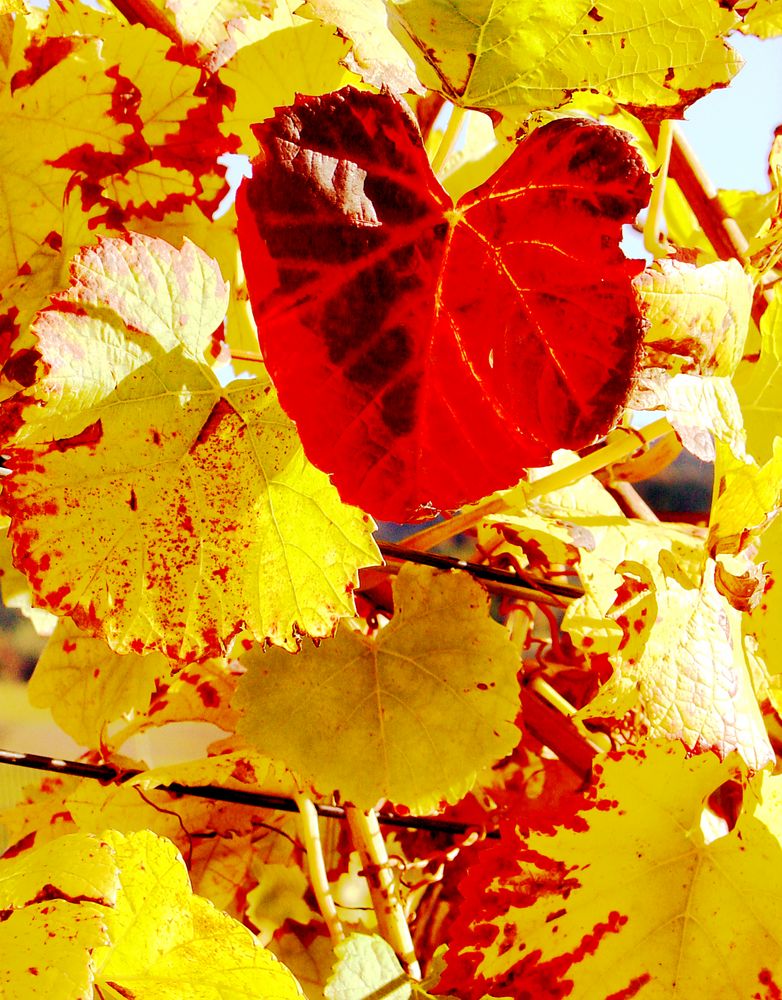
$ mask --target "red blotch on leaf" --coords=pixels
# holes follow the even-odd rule
[[[399,98],[345,89],[321,98],[303,97],[254,129],[264,152],[238,202],[240,240],[261,348],[285,410],[297,423],[308,458],[332,476],[342,498],[386,519],[405,520],[454,508],[518,481],[526,467],[547,464],[554,449],[582,447],[609,428],[626,396],[643,329],[631,278],[640,268],[620,251],[621,228],[645,205],[649,186],[643,162],[623,132],[581,119],[563,119],[541,127],[524,140],[494,177],[454,205],[433,174],[415,123]]]

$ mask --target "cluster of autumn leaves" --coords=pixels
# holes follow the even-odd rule
[[[61,0],[44,12],[0,0],[0,362],[4,602],[21,606],[48,638],[28,691],[87,755],[135,775],[109,786],[65,773],[43,779],[3,816],[9,848],[0,863],[0,985],[13,996],[281,996],[357,1000],[371,996],[775,996],[780,978],[780,790],[773,770],[779,725],[780,405],[780,147],[770,150],[771,193],[724,192],[725,227],[670,120],[741,68],[727,33],[782,34],[780,0],[730,5],[696,2],[484,4],[423,0],[214,0],[107,5],[105,11]],[[632,489],[684,448],[716,468],[708,525],[660,523]],[[373,516],[407,520],[466,505],[458,516],[412,535],[408,556],[467,530],[473,553],[459,571],[381,562]],[[446,813],[451,832],[372,831],[381,802],[413,814]],[[300,813],[165,791],[169,784],[293,798]],[[192,722],[212,724],[198,759],[171,764],[160,737]],[[625,261],[618,242],[648,196],[653,174],[647,264]],[[227,211],[224,154],[259,154],[251,183]],[[338,796],[349,822],[313,821],[312,806]],[[470,577],[477,564],[498,570],[485,586]]]

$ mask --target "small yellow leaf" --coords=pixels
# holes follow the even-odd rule
[[[147,708],[157,678],[170,674],[169,661],[159,653],[141,657],[133,653],[122,656],[113,652],[104,641],[85,634],[68,619],[60,620],[39,659],[28,686],[28,693],[31,703],[38,708],[50,708],[54,721],[80,745],[94,748],[111,743],[107,726],[133,710],[142,712]]]
[[[773,292],[773,297],[760,322],[761,345],[759,357],[743,361],[736,372],[734,382],[742,408],[747,436],[747,450],[760,463],[765,463],[771,457],[776,437],[782,434],[782,290],[777,284]]]
[[[754,460],[735,455],[728,447],[718,441],[715,474],[717,481],[717,498],[712,508],[708,542],[710,553],[738,553],[766,529],[776,515],[782,498],[782,437],[774,437],[772,457],[761,467]]]
[[[741,358],[751,314],[753,287],[752,281],[737,260],[720,261],[698,267],[671,260],[659,260],[633,280],[641,301],[644,315],[651,325],[643,338],[647,364],[663,366],[674,374],[680,372],[705,375],[732,376]]]
[[[335,951],[338,959],[324,992],[328,1000],[361,1000],[374,995],[381,995],[389,1000],[408,1000],[412,993],[410,982],[392,948],[384,939],[376,935],[353,934],[336,946]]]
[[[258,885],[247,894],[247,915],[261,942],[267,944],[288,918],[304,925],[316,916],[303,898],[309,887],[308,879],[299,867],[280,864],[267,864],[255,865],[255,874],[258,879]]]
[[[748,8],[744,14],[739,29],[746,34],[756,35],[761,38],[771,38],[782,34],[782,0],[757,0],[750,5],[741,5]]]
[[[335,24],[341,36],[352,43],[350,52],[343,60],[346,67],[369,84],[379,89],[384,85],[400,93],[411,91],[421,94],[424,90],[417,77],[413,61],[388,27],[387,9],[383,0],[309,0],[297,10],[297,14],[306,17],[314,17],[327,24]]]
[[[239,686],[234,704],[244,711],[238,731],[262,752],[278,758],[322,792],[339,789],[343,799],[369,809],[383,796],[417,811],[427,811],[443,800],[456,801],[470,788],[477,771],[508,754],[520,737],[514,723],[518,710],[518,655],[504,628],[489,618],[486,592],[466,575],[405,566],[395,582],[395,618],[372,639],[346,628],[317,648],[307,645],[294,658],[276,651],[251,651],[242,658],[247,671]]]
[[[252,125],[274,114],[274,108],[292,104],[296,94],[321,95],[351,84],[360,83],[360,79],[341,64],[348,50],[348,44],[337,37],[332,26],[291,15],[281,6],[273,19],[268,22],[265,37],[242,49],[220,72],[221,81],[234,90],[236,97],[235,108],[225,116],[225,129],[238,134],[242,143],[242,152],[252,157],[258,153],[258,143],[251,129]]]

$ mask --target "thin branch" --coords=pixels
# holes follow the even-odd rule
[[[509,498],[511,504],[518,503],[520,492],[527,503],[550,492],[564,488],[592,473],[625,459],[656,438],[675,433],[664,417],[637,431],[618,428],[608,436],[604,445],[580,459],[532,482],[520,484],[519,491],[513,490],[505,494],[493,496],[483,503],[475,505],[447,520],[426,528],[407,538],[405,544],[407,548],[426,551],[474,526],[489,516],[509,509]]]
[[[439,146],[432,160],[432,170],[439,177],[446,159],[455,145],[464,120],[465,111],[463,107],[454,105]]]
[[[53,773],[65,774],[99,781],[103,784],[123,784],[147,773],[139,769],[122,769],[109,765],[96,764],[0,749],[0,763]],[[212,785],[188,786],[176,782],[154,786],[176,795],[211,799],[264,809],[295,813],[300,811],[296,800],[290,797]],[[476,826],[434,817],[401,816],[391,812],[381,812],[376,815],[380,824],[404,829],[412,829],[459,836],[476,829]],[[345,820],[345,808],[333,805],[312,803],[318,816],[340,820]],[[486,836],[497,836],[489,830]]]
[[[398,573],[399,566],[393,563],[410,562],[445,570],[462,570],[482,582],[490,593],[526,600],[538,604],[554,604],[558,606],[583,596],[583,588],[571,585],[554,583],[530,573],[522,577],[516,573],[429,552],[420,552],[403,545],[381,541],[377,544],[383,556],[391,565],[379,569]]]

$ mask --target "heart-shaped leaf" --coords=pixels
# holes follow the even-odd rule
[[[385,519],[404,520],[456,507],[519,481],[525,467],[546,463],[555,448],[583,446],[608,429],[627,392],[642,329],[631,278],[638,269],[618,248],[622,224],[630,221],[647,199],[648,180],[641,159],[623,132],[580,119],[564,119],[543,126],[526,139],[493,177],[454,206],[432,172],[415,123],[400,100],[389,93],[369,94],[347,88],[321,98],[303,98],[254,129],[264,152],[239,206],[240,238],[261,346],[284,408],[297,423],[308,458],[332,476],[343,498]]]

